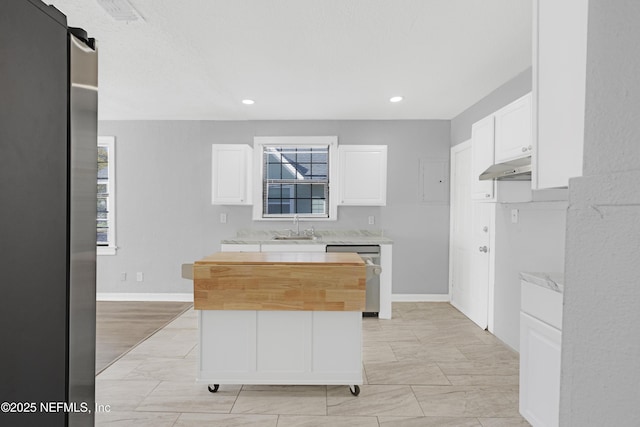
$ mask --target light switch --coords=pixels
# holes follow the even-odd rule
[[[225,224],[227,223],[227,213],[220,213],[220,223]]]
[[[368,216],[368,224],[370,225],[374,225],[375,223],[375,217],[373,216]]]
[[[519,219],[519,210],[517,209],[512,209],[511,212],[511,223],[516,224],[518,223]]]
[[[144,279],[143,273],[141,272],[137,272],[136,275],[136,281],[138,282],[142,282]]]

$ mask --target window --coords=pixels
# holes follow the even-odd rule
[[[261,157],[256,163],[260,169],[257,176],[260,181],[256,182],[262,203],[254,204],[254,219],[279,219],[292,217],[297,214],[300,218],[335,219],[335,198],[331,190],[330,183],[334,162],[337,138],[333,137],[256,137],[254,141],[254,154]]]
[[[97,255],[114,255],[116,252],[115,237],[115,178],[114,174],[115,166],[115,137],[98,137],[98,149],[97,196]]]

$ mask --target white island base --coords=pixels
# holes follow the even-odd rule
[[[198,310],[199,328],[199,356],[197,382],[210,384],[209,391],[216,392],[219,384],[328,385],[350,385],[352,394],[357,395],[362,381],[362,313],[349,311]]]

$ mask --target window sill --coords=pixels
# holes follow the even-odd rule
[[[97,246],[96,249],[96,253],[98,256],[105,255],[116,255],[117,247],[113,246]]]

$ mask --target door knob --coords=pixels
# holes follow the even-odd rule
[[[488,250],[487,246],[481,246],[480,248],[479,246],[479,251],[482,252],[487,253],[488,251]]]

